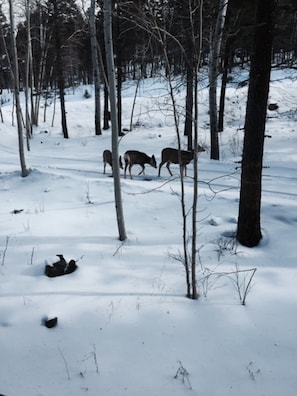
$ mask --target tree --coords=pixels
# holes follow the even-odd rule
[[[104,0],[104,26],[105,42],[109,89],[109,94],[111,110],[112,141],[113,172],[115,201],[115,202],[119,234],[119,238],[122,242],[127,238],[125,228],[124,218],[123,214],[120,181],[120,175],[118,157],[118,126],[117,111],[116,98],[115,75],[115,71],[113,50],[112,29],[112,23],[111,0]]]
[[[25,7],[26,11],[27,31],[27,48],[26,61],[25,84],[25,109],[26,129],[27,149],[30,150],[29,139],[32,134],[32,123],[29,108],[29,90],[31,85],[32,80],[32,56],[31,35],[31,31],[30,8],[30,0],[26,0],[26,4]],[[30,99],[32,99],[32,95],[30,94]],[[31,113],[34,115],[34,112]],[[31,108],[32,111],[32,105]]]
[[[273,33],[275,21],[277,5],[277,0],[257,0],[256,13],[249,84],[245,123],[245,132],[242,163],[241,183],[239,209],[237,233],[237,238],[240,243],[246,246],[251,247],[258,245],[262,237],[260,219],[262,171],[263,154],[267,104],[269,89],[271,66],[271,59],[273,40]]]
[[[178,152],[178,160],[180,168],[180,200],[182,219],[182,253],[172,257],[184,264],[186,279],[187,293],[187,297],[191,299],[198,299],[196,272],[197,250],[197,214],[198,192],[198,164],[197,160],[198,152],[198,74],[201,57],[202,45],[202,15],[203,1],[190,0],[186,3],[189,19],[188,21],[190,26],[188,30],[191,42],[190,45],[193,50],[191,65],[192,65],[192,76],[191,89],[194,90],[193,100],[194,110],[194,116],[191,114],[191,120],[194,124],[194,166],[193,195],[192,206],[188,208],[188,200],[185,189],[185,176],[183,170],[182,156],[181,152],[182,146],[182,135],[180,129],[180,116],[179,107],[177,103],[175,83],[170,60],[172,53],[167,44],[169,39],[178,47],[185,60],[187,56],[180,35],[175,36],[170,32],[164,29],[164,25],[160,22],[158,13],[154,13],[151,9],[147,11],[145,16],[139,14],[138,18],[134,18],[135,23],[146,32],[151,32],[152,36],[163,50],[163,56],[170,99],[176,135]],[[197,31],[197,20],[198,20],[199,31]]]
[[[101,114],[100,97],[100,72],[99,65],[98,48],[98,44],[96,36],[96,29],[95,6],[95,0],[91,0],[90,12],[89,21],[90,30],[92,59],[93,69],[94,80],[95,92],[95,135],[102,135],[101,129],[100,112]]]
[[[64,82],[63,69],[61,49],[61,40],[60,31],[61,17],[59,12],[59,8],[57,0],[52,0],[53,8],[53,12],[55,32],[55,39],[56,57],[56,61],[58,85],[60,99],[61,113],[61,120],[63,135],[65,139],[69,137],[68,133],[66,113],[65,102],[65,97],[64,88],[65,86]]]
[[[211,151],[210,158],[215,160],[219,160],[219,152],[218,129],[217,106],[217,82],[219,66],[219,59],[222,41],[223,31],[228,4],[228,0],[219,0],[217,16],[215,27],[213,34],[211,34],[210,44],[209,67],[209,109],[210,123],[211,145]]]
[[[16,42],[15,35],[15,25],[14,16],[13,1],[9,0],[10,23],[11,27],[12,47],[12,62],[13,72],[14,94],[16,106],[16,112],[18,131],[19,154],[21,167],[21,173],[22,177],[26,177],[29,173],[26,167],[24,151],[23,135],[22,118],[20,99],[19,92],[20,91],[19,84],[19,78],[18,59]]]

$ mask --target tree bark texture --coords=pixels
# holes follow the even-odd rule
[[[262,169],[266,115],[270,79],[273,38],[274,21],[277,7],[277,0],[257,0],[255,29],[251,62],[248,96],[246,112],[244,145],[243,149],[241,183],[237,237],[238,241],[245,246],[252,247],[258,245],[262,237],[260,217],[262,180]]]

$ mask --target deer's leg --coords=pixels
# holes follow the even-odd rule
[[[125,165],[124,174],[124,178],[126,178],[126,173],[128,165],[128,163],[129,162],[125,161]]]
[[[141,165],[142,169],[139,173],[138,175],[142,175],[141,174],[145,175],[145,166],[143,165]]]
[[[164,162],[161,162],[159,166],[158,175],[158,177],[160,177],[161,169],[164,164]]]
[[[129,168],[130,179],[134,179],[132,177],[131,167],[132,169],[133,164],[131,164],[130,163]]]
[[[166,166],[168,170],[170,175],[172,176],[172,173],[170,169],[170,162],[167,162]]]

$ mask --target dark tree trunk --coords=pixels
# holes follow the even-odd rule
[[[252,56],[251,61],[250,80],[246,112],[244,146],[243,150],[241,184],[239,210],[237,236],[238,241],[245,246],[252,247],[257,246],[262,237],[260,219],[261,196],[262,168],[267,102],[269,89],[274,22],[277,5],[277,0],[257,0],[255,29]]]
[[[225,101],[225,97],[227,84],[228,76],[229,61],[230,53],[230,47],[231,41],[227,37],[225,45],[225,50],[223,60],[223,65],[222,76],[221,87],[219,105],[218,126],[218,132],[222,132],[224,129],[224,121]]]
[[[194,55],[194,48],[193,44],[192,37],[188,37],[186,44],[185,42],[186,60],[186,101],[185,106],[186,104],[186,110],[184,130],[184,135],[188,137],[188,150],[192,149],[193,122],[193,83],[194,75],[193,71],[194,63],[193,59]]]
[[[222,40],[223,32],[228,4],[228,1],[224,0],[219,0],[218,6],[218,10],[215,28],[210,40],[209,69],[209,107],[210,129],[211,150],[210,154],[210,158],[215,160],[219,160],[220,156],[219,149],[218,126],[217,107],[217,81],[219,66],[219,60]]]
[[[64,138],[68,138],[68,131],[67,126],[66,113],[64,91],[64,81],[63,70],[61,50],[60,26],[59,12],[57,4],[57,0],[53,0],[54,11],[55,19],[54,17],[55,25],[55,35],[56,57],[56,66],[58,85],[60,99],[61,113],[61,117],[62,129]]]
[[[104,130],[108,130],[109,128],[110,112],[109,109],[109,100],[108,87],[105,81],[104,88],[104,113],[103,128]],[[106,74],[107,76],[107,73]]]
[[[187,82],[186,103],[186,115],[185,120],[184,135],[188,137],[187,138],[188,142],[187,147],[188,150],[192,150],[193,146],[192,142],[193,128],[193,62],[189,62],[192,64],[187,64]]]
[[[95,135],[102,135],[101,128],[101,121],[100,117],[101,113],[100,100],[100,75],[99,64],[98,49],[98,45],[96,35],[96,29],[95,6],[95,0],[92,0],[91,2],[89,22],[91,40],[93,73],[94,78],[95,96]]]

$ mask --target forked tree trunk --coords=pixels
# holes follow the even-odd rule
[[[238,222],[237,234],[237,238],[240,243],[249,247],[253,247],[258,245],[262,237],[260,220],[261,210],[262,167],[267,104],[269,89],[271,66],[271,59],[273,40],[273,33],[275,17],[277,6],[277,0],[257,0],[255,28],[252,53],[248,95],[245,123],[245,132],[242,163],[241,185]]]

